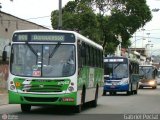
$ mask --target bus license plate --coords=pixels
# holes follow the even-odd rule
[[[111,88],[115,88],[115,86],[113,85],[111,86],[109,87]]]

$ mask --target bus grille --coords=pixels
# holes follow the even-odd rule
[[[23,90],[26,90],[28,92],[62,92],[62,86],[58,85],[33,85],[29,88],[27,87],[26,89],[25,86]]]
[[[49,98],[45,98],[35,97],[24,97],[25,100],[31,102],[56,102],[58,99],[58,97]]]

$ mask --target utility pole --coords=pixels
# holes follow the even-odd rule
[[[58,25],[58,29],[61,30],[62,28],[62,0],[59,0],[59,14]]]
[[[159,8],[156,8],[152,9],[152,12],[158,12],[160,9]]]
[[[135,52],[136,50],[136,40],[137,42],[136,37],[136,31],[135,34]]]
[[[0,2],[0,12],[2,7],[2,6]]]
[[[144,30],[144,28],[140,29],[143,31],[143,35],[142,42],[142,50],[143,48],[143,40],[145,40],[144,35],[145,28]]]

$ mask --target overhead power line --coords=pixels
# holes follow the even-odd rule
[[[42,17],[37,17],[25,19],[26,20],[34,19],[38,19],[50,17],[52,16],[40,16]]]

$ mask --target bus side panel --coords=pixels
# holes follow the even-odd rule
[[[98,95],[101,96],[103,92],[103,87],[104,83],[103,76],[104,72],[102,68],[95,68],[87,67],[83,67],[81,70],[81,71],[78,78],[78,85],[77,100],[77,104],[80,104],[81,102],[81,96],[83,87],[85,86],[86,91],[85,94],[85,102],[87,102],[91,101],[95,99],[96,89],[97,85],[98,87]]]

